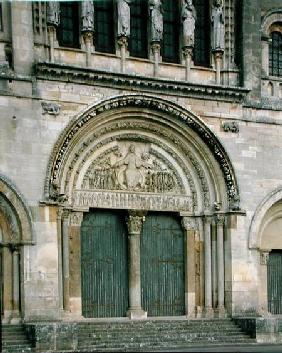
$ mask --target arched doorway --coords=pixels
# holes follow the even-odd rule
[[[63,249],[63,263],[68,260],[69,232],[81,241],[81,237],[86,235],[81,230],[81,220],[88,218],[87,214],[93,209],[122,210],[129,215],[128,231],[129,317],[144,318],[146,309],[152,315],[180,315],[190,313],[195,316],[196,305],[198,311],[210,315],[214,309],[224,309],[225,283],[224,232],[225,220],[231,212],[239,211],[239,193],[233,169],[224,148],[202,120],[183,108],[160,98],[136,95],[129,95],[109,99],[94,106],[70,122],[55,145],[49,164],[45,187],[46,198],[56,203],[69,214],[63,221],[62,229]],[[179,272],[173,273],[172,267],[162,265],[163,277],[154,277],[160,288],[166,287],[162,282],[167,275],[167,284],[174,281],[174,275],[179,277],[176,287],[178,292],[179,308],[169,311],[168,307],[173,301],[171,293],[165,292],[170,301],[161,305],[167,306],[166,310],[154,312],[145,298],[141,299],[141,282],[145,272],[142,261],[146,254],[145,237],[149,243],[154,225],[151,217],[161,219],[161,223],[165,225],[168,219],[177,229],[180,241],[168,240],[170,236],[151,238],[158,241],[157,246],[161,245],[168,248],[162,255],[164,264],[177,255]],[[80,263],[72,256],[70,273],[67,265],[63,269],[64,303],[75,303],[72,310],[80,315],[82,293],[77,290],[79,283],[83,285],[79,287],[84,290],[86,274],[81,278]],[[76,241],[71,238],[70,253],[74,254]],[[147,298],[152,288],[143,288]],[[180,219],[185,230],[180,231]],[[141,308],[142,300],[147,309]],[[187,252],[183,244],[189,244]],[[145,228],[145,236],[141,228]],[[156,216],[159,211],[162,215]]]
[[[20,322],[23,316],[24,292],[23,277],[24,273],[23,260],[23,252],[24,246],[33,244],[33,235],[31,219],[31,214],[23,201],[22,197],[9,180],[0,174],[0,252],[1,278],[2,286],[0,286],[1,293],[2,315],[2,323],[15,323]]]

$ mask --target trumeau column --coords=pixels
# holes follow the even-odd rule
[[[141,319],[147,317],[147,312],[144,311],[141,306],[141,286],[140,263],[140,237],[143,223],[145,219],[144,213],[136,211],[129,211],[129,215],[127,219],[128,234],[129,240],[129,308],[127,314],[130,319]]]
[[[93,47],[93,43],[94,21],[94,6],[93,1],[82,1],[81,4],[81,32],[82,32],[85,45],[86,55],[86,66],[89,67],[91,66],[91,52]]]
[[[63,275],[63,307],[65,311],[69,311],[70,309],[69,296],[69,212],[68,210],[64,210],[62,216],[62,242],[63,244],[62,249],[62,253],[63,261],[62,259]]]
[[[182,225],[186,232],[185,247],[185,265],[186,263],[185,270],[185,309],[187,317],[195,317],[196,299],[196,279],[195,256],[195,233],[197,229],[197,223],[194,217],[186,216],[182,218]]]
[[[204,313],[206,317],[210,317],[213,315],[212,302],[212,276],[211,247],[211,224],[212,220],[211,216],[206,216],[204,221],[204,237],[205,267],[205,309]]]
[[[33,39],[32,9],[32,3],[28,1],[12,1],[11,4],[12,35],[13,62],[13,66],[16,73],[26,75],[30,75],[32,71],[32,67],[34,58],[33,47],[34,44]]]
[[[58,1],[49,1],[47,4],[47,27],[48,31],[49,49],[49,58],[50,62],[54,62],[54,46],[57,39],[57,28],[60,22],[60,5]]]
[[[117,0],[118,23],[118,31],[117,35],[118,37],[118,44],[120,48],[121,68],[121,72],[123,73],[125,72],[126,56],[128,44],[128,39],[130,35],[130,0]]]
[[[224,215],[219,215],[219,213],[216,217],[217,233],[217,267],[218,289],[218,294],[217,307],[218,315],[220,316],[224,316],[225,314],[224,299],[225,295],[225,291],[224,258],[224,227],[225,219]]]
[[[161,45],[160,44],[163,37],[163,19],[162,0],[151,0],[149,1],[150,9],[150,16],[151,38],[151,48],[153,56],[154,66],[154,76],[158,76],[159,72],[160,52]]]

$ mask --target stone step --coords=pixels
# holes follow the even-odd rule
[[[3,352],[13,353],[20,352],[24,353],[25,352],[32,352],[33,350],[32,346],[27,337],[23,325],[3,325],[2,328],[3,329],[2,334],[2,342]]]
[[[216,345],[224,345],[233,343],[236,345],[249,344],[251,340],[247,339],[239,339],[235,337],[234,338],[226,341],[214,340],[198,340],[195,342],[172,342],[168,345],[167,341],[162,344],[160,342],[154,343],[136,343],[120,342],[112,345],[106,344],[87,345],[87,344],[77,346],[79,350],[86,350],[97,351],[106,349],[117,350],[121,350],[126,349],[127,352],[130,349],[136,350],[141,348],[145,350],[148,349],[158,349],[167,348],[165,349],[171,348],[178,349],[181,347],[185,348],[198,346],[200,347],[204,347]]]
[[[169,337],[179,338],[192,337],[209,337],[215,333],[213,332],[192,332],[194,333],[186,332],[178,332],[172,331],[174,332],[163,332],[159,334],[153,333],[141,334],[137,334],[133,332],[130,334],[123,335],[118,334],[114,334],[110,332],[104,335],[97,335],[96,333],[88,334],[79,334],[79,340],[91,339],[96,340],[101,340],[118,339],[122,336],[123,339],[144,339],[142,338],[148,339],[159,338],[161,339]],[[220,335],[227,337],[237,335],[237,336],[245,334],[240,331],[234,331],[236,330],[225,333]]]

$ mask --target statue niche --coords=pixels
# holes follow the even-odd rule
[[[143,146],[137,148],[134,143],[130,143],[122,153],[119,145],[93,162],[87,171],[83,179],[82,189],[87,190],[122,190],[140,192],[165,193],[180,193],[182,189],[174,171],[162,161],[151,153]]]

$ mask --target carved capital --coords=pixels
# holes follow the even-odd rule
[[[83,38],[85,42],[86,43],[91,42],[92,44],[93,37],[93,33],[88,31],[87,31],[83,33]]]
[[[128,38],[125,36],[120,36],[117,41],[117,42],[120,47],[124,47],[127,48],[128,44]]]
[[[196,219],[193,217],[183,217],[182,220],[182,225],[184,229],[188,231],[189,230],[197,230],[198,227]]]
[[[185,46],[184,48],[183,46],[183,55],[185,58],[189,57],[187,58],[192,58],[193,56],[193,47],[189,47]]]
[[[62,211],[62,215],[61,216],[63,220],[69,220],[70,212],[68,209],[63,209]]]
[[[128,231],[129,235],[139,235],[141,232],[143,223],[145,220],[145,214],[144,212],[136,211],[129,211],[129,214],[126,220],[127,228],[128,226]]]
[[[267,265],[269,258],[269,251],[261,250],[260,255],[260,264],[263,265]]]
[[[151,47],[153,54],[161,52],[160,51],[161,46],[159,42],[152,42]]]
[[[225,216],[221,214],[217,214],[215,217],[215,221],[216,225],[221,226],[223,226],[225,222]]]
[[[73,226],[80,226],[82,222],[83,218],[83,212],[72,212],[70,216],[70,224]]]

